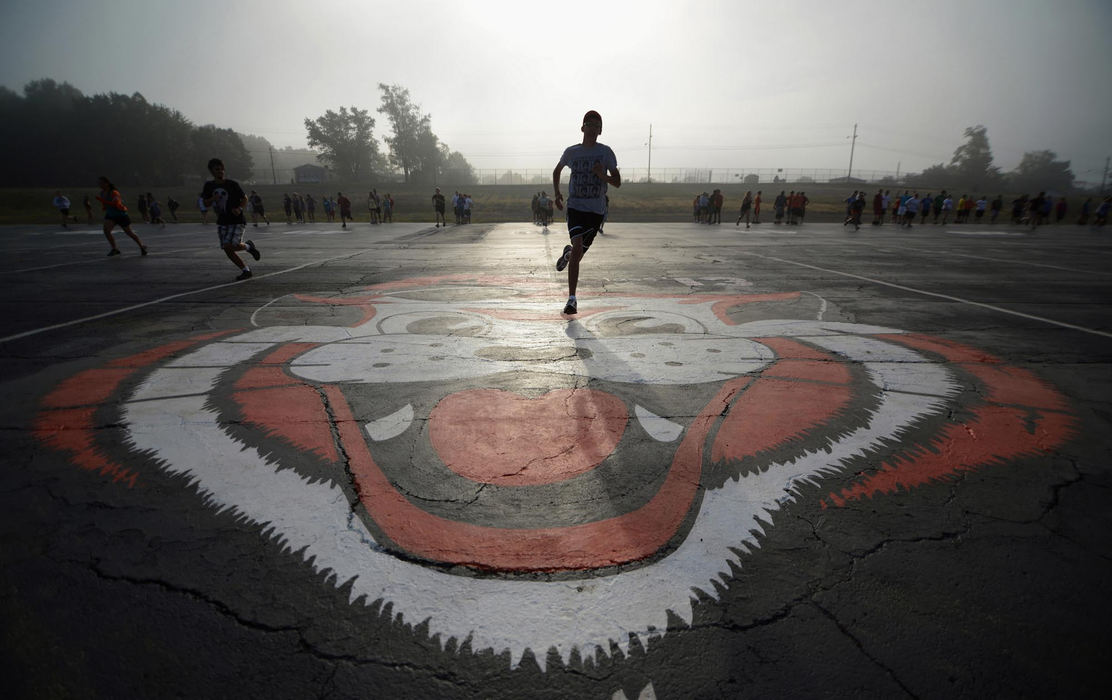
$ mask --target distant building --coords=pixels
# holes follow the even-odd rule
[[[295,183],[321,183],[329,180],[327,168],[312,164],[304,164],[293,168]]]

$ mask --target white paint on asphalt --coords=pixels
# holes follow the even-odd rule
[[[30,330],[0,338],[1,343],[28,337],[49,331],[75,326],[91,321],[115,316],[139,309],[159,304],[173,300],[251,282],[251,280],[244,280],[225,283],[183,292],[97,314],[39,328]],[[278,276],[310,267],[338,260],[347,259],[373,252],[373,248],[317,260],[300,265],[268,273],[255,275],[252,279],[262,279]]]
[[[818,266],[793,260],[746,251],[738,251],[738,254],[765,259],[837,275],[927,296],[944,299],[955,302],[1061,327],[1103,337],[1112,338],[1112,332],[1089,328],[1040,316],[1025,313],[985,303],[941,293],[929,291],[865,276]]]
[[[587,661],[614,645],[628,654],[632,636],[644,642],[669,631],[669,610],[690,625],[699,595],[719,596],[718,582],[731,576],[731,566],[743,566],[743,552],[758,549],[775,511],[794,501],[798,489],[845,470],[854,460],[880,448],[931,415],[942,414],[959,389],[954,377],[942,363],[932,362],[908,348],[858,334],[883,331],[851,324],[778,320],[730,328],[741,336],[761,337],[773,326],[860,363],[880,394],[878,403],[858,427],[824,446],[707,490],[686,539],[665,558],[643,567],[583,580],[503,579],[459,576],[394,556],[377,542],[340,488],[329,482],[311,479],[283,466],[276,456],[247,445],[230,433],[211,400],[225,370],[267,351],[265,340],[318,342],[336,337],[336,328],[278,327],[255,331],[196,350],[151,373],[123,408],[129,446],[152,455],[169,473],[187,475],[210,507],[236,514],[301,557],[335,585],[350,585],[350,600],[388,604],[401,622],[428,624],[428,635],[447,649],[450,640],[466,640],[475,651],[509,652],[510,664],[516,668],[528,648],[543,671],[548,650],[555,650],[566,663],[576,651]],[[916,372],[910,377],[907,366],[912,359]],[[228,345],[243,345],[233,353]]]

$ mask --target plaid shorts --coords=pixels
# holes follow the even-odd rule
[[[227,225],[217,225],[217,231],[221,247],[236,246],[240,244],[246,227],[246,224],[231,224]]]

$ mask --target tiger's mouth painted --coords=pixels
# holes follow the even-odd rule
[[[327,397],[336,416],[348,414],[361,431],[339,430],[362,507],[358,510],[376,536],[408,557],[489,574],[514,575],[538,571],[582,575],[600,569],[638,564],[662,552],[676,539],[696,506],[708,438],[735,394],[776,357],[771,349],[750,339],[715,335],[691,319],[662,311],[607,311],[570,326],[492,318],[473,312],[452,313],[402,302],[376,324],[377,333],[319,346],[292,360],[288,371],[303,380],[333,388]]]

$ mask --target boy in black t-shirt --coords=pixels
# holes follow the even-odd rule
[[[235,280],[245,280],[252,276],[251,270],[238,255],[238,251],[246,250],[256,261],[262,256],[251,240],[241,243],[246,224],[244,210],[248,198],[237,181],[225,179],[225,166],[219,158],[212,158],[208,164],[208,168],[214,179],[205,183],[202,195],[205,206],[214,208],[217,212],[217,228],[220,244],[227,256],[242,272]]]

